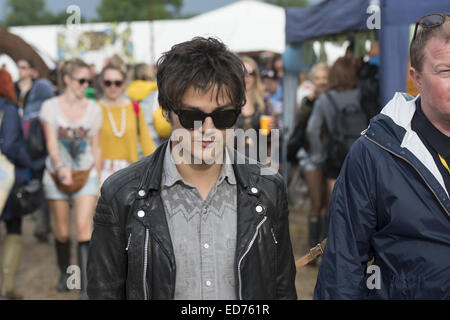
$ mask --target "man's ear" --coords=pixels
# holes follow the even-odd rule
[[[414,83],[416,87],[419,92],[422,92],[422,81],[421,74],[419,71],[412,67],[411,68],[410,66],[409,71],[410,76]]]
[[[168,110],[162,109],[163,116],[166,120],[167,122],[171,123],[170,114],[170,112]]]

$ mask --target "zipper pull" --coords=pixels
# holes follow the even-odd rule
[[[128,242],[126,247],[125,250],[128,251],[131,241],[131,238],[132,234],[131,232],[128,238]]]
[[[277,240],[274,233],[273,228],[271,228],[271,231],[275,244],[278,244]]]

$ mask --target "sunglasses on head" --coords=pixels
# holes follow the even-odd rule
[[[91,79],[81,78],[80,79],[72,78],[77,81],[79,81],[77,82],[81,85],[85,85],[83,84],[87,83],[89,87],[90,86],[92,85],[92,81]]]
[[[241,111],[241,108],[233,109],[222,109],[216,110],[211,113],[205,113],[199,110],[191,109],[177,109],[171,106],[170,108],[179,118],[181,125],[186,129],[190,130],[194,130],[194,124],[196,121],[200,121],[202,125],[207,117],[211,117],[213,121],[215,127],[220,130],[231,128],[236,122],[239,115]]]
[[[111,87],[109,86],[115,85],[117,87],[121,87],[123,83],[123,81],[118,80],[114,81],[108,80],[104,80],[104,85],[107,87]]]
[[[418,19],[416,22],[415,28],[412,41],[414,41],[416,37],[419,24],[422,28],[430,28],[437,27],[445,23],[447,15],[448,16],[450,17],[450,14],[429,14]]]

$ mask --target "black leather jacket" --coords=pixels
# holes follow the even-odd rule
[[[94,217],[94,229],[91,241],[88,263],[88,295],[90,299],[174,299],[176,266],[170,235],[160,194],[161,178],[166,142],[150,156],[114,174],[104,183]],[[296,299],[295,278],[296,272],[289,232],[287,199],[285,186],[280,174],[260,175],[261,165],[248,164],[240,165],[233,164],[238,189],[237,214],[237,236],[235,265],[236,295],[237,299]],[[236,153],[235,159],[242,156]]]

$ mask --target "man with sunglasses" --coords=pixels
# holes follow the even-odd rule
[[[370,125],[353,145],[341,171],[334,190],[329,213],[330,218],[327,245],[320,268],[314,295],[316,299],[450,299],[450,170],[448,165],[450,161],[450,18],[448,14],[433,14],[418,19],[410,50],[411,65],[410,74],[420,94],[415,98],[398,92],[378,115],[371,120]]]
[[[296,299],[294,259],[289,234],[287,196],[283,180],[274,170],[271,175],[261,175],[263,165],[250,163],[247,158],[226,145],[228,129],[233,128],[245,100],[245,69],[240,59],[226,48],[224,44],[213,38],[194,38],[193,40],[178,44],[162,56],[158,62],[157,82],[159,91],[159,102],[173,129],[171,140],[163,144],[150,156],[113,175],[104,183],[94,219],[94,228],[88,266],[88,296],[94,299]]]

